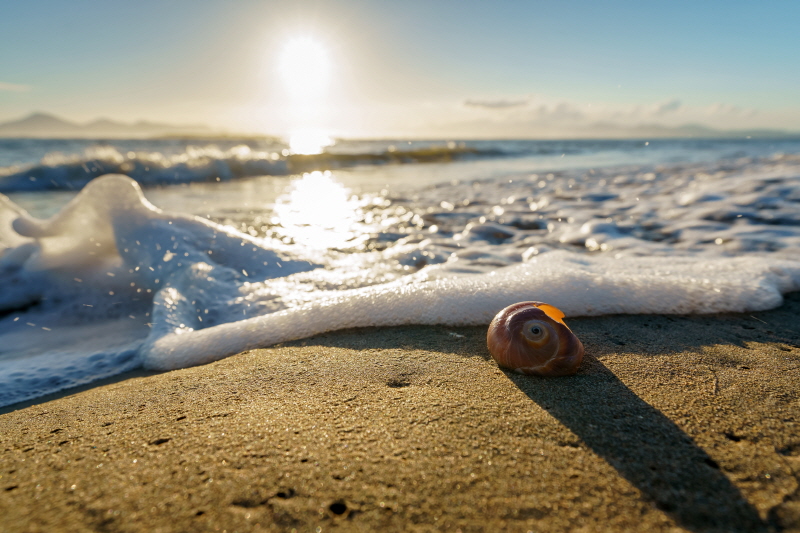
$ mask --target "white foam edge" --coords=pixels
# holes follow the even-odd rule
[[[699,314],[766,310],[781,305],[784,293],[800,289],[800,261],[747,257],[704,259],[693,257],[632,257],[616,259],[608,256],[589,256],[563,252],[551,252],[529,262],[499,269],[490,273],[438,279],[413,283],[403,280],[385,285],[325,293],[319,300],[287,310],[196,331],[183,329],[156,336],[154,332],[142,348],[144,366],[149,369],[166,370],[208,363],[239,352],[346,328],[395,326],[417,324],[458,326],[488,324],[495,314],[511,303],[529,300],[545,301],[560,308],[569,317],[614,314]]]

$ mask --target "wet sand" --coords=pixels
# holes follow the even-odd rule
[[[5,531],[435,531],[800,531],[800,294],[794,293],[778,310],[737,315],[693,316],[615,316],[567,320],[586,346],[587,358],[576,377],[549,379],[518,376],[499,370],[485,350],[485,328],[412,327],[350,330],[241,354],[209,365],[159,374],[140,373],[0,412],[0,530]]]

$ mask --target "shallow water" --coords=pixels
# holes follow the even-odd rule
[[[247,349],[345,327],[409,324],[484,324],[503,306],[524,299],[546,300],[571,316],[616,313],[701,313],[766,309],[780,305],[783,293],[800,289],[800,141],[689,141],[518,141],[455,143],[348,142],[318,156],[292,156],[279,144],[254,143],[194,147],[177,141],[116,142],[99,147],[84,141],[0,141],[0,162],[9,163],[0,175],[8,197],[0,197],[0,405],[6,405],[139,367],[166,369],[204,363]],[[94,177],[98,172],[127,170],[131,176]],[[46,177],[50,187],[30,186]]]

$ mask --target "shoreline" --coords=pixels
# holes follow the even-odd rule
[[[160,372],[147,370],[139,368],[109,377],[90,382],[86,384],[68,388],[38,397],[4,406],[0,406],[0,416],[16,411],[41,404],[47,403],[97,388],[139,378],[160,374]]]
[[[566,319],[586,347],[587,356],[578,374],[567,378],[532,378],[501,371],[487,354],[484,327],[417,326],[340,331],[244,353],[207,365],[162,373],[136,372],[0,410],[0,510],[7,531],[205,531],[316,531],[502,531],[630,530],[743,531],[800,530],[800,312],[800,293],[791,293],[781,308],[757,313],[689,316],[641,315]]]

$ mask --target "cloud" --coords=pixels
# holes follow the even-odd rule
[[[499,113],[494,116],[500,116],[502,111],[513,110],[513,114],[507,114],[506,119],[517,120],[529,120],[546,122],[579,121],[586,117],[586,113],[577,105],[569,101],[549,99],[538,95],[528,95],[523,97],[510,97],[487,100],[483,99],[468,99],[463,102],[463,106]]]
[[[745,109],[734,105],[723,103],[715,103],[705,108],[705,113],[710,116],[723,117],[751,117],[759,114],[755,109]]]
[[[4,82],[0,81],[0,91],[23,92],[30,91],[31,87],[27,85],[17,84]]]
[[[571,103],[562,101],[557,103],[541,104],[531,109],[527,116],[528,118],[537,120],[558,121],[576,121],[583,120],[586,115],[579,107]]]
[[[424,122],[419,127],[436,128],[436,133],[451,136],[471,136],[509,138],[520,137],[560,138],[569,137],[632,137],[650,136],[657,137],[692,134],[692,128],[702,127],[711,130],[729,131],[751,129],[768,129],[800,131],[800,107],[771,112],[738,106],[730,103],[694,104],[675,97],[658,100],[632,102],[582,101],[535,93],[498,95],[488,98],[474,98],[451,100],[437,113],[432,109],[426,110]]]
[[[507,99],[485,100],[468,99],[464,102],[464,106],[469,107],[474,107],[486,109],[505,109],[526,106],[530,100],[526,99]]]
[[[682,102],[677,99],[673,99],[662,103],[656,104],[655,114],[659,115],[671,112],[678,111],[682,106]]]

